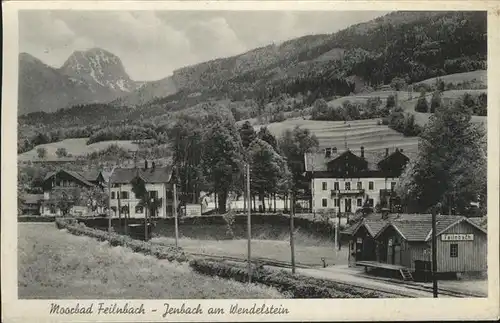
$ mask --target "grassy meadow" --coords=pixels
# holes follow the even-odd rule
[[[101,298],[128,299],[196,299],[217,298],[222,299],[241,298],[284,298],[276,289],[258,285],[249,285],[198,274],[191,270],[188,264],[171,263],[165,260],[159,260],[151,256],[134,253],[129,249],[121,247],[112,247],[108,244],[91,238],[71,235],[63,230],[56,229],[54,224],[22,223],[18,225],[18,291],[20,299],[97,299]]]
[[[85,155],[96,151],[105,150],[109,145],[115,144],[125,149],[135,151],[139,149],[139,145],[134,143],[130,140],[106,141],[99,142],[88,145],[86,143],[89,138],[76,138],[72,139],[65,139],[61,141],[36,146],[31,150],[18,155],[19,161],[38,160],[37,148],[46,147],[47,153],[45,160],[57,160],[58,158],[56,152],[58,148],[65,148],[68,154],[70,154],[75,157]]]

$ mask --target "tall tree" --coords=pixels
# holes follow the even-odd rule
[[[263,207],[263,211],[265,211],[265,207],[264,198],[279,192],[286,188],[290,179],[290,175],[286,161],[282,156],[278,154],[270,144],[261,139],[255,139],[250,145],[248,150],[250,166],[251,168],[251,191],[258,196]]]
[[[252,125],[251,125],[249,121],[247,121],[240,127],[239,132],[241,138],[242,144],[244,148],[248,148],[250,144],[256,137],[256,133]]]
[[[204,150],[203,163],[204,174],[212,191],[216,193],[217,197],[219,213],[226,213],[226,205],[228,196],[231,191],[241,191],[242,187],[243,155],[243,148],[240,137],[234,123],[229,121],[219,121],[210,128],[207,132],[205,141],[206,149]]]
[[[272,134],[266,126],[262,126],[264,127],[261,127],[257,135],[259,139],[260,139],[270,144],[273,149],[273,150],[277,151],[277,141],[273,134]]]
[[[439,91],[435,91],[433,94],[431,101],[431,103],[430,112],[433,113],[443,105],[443,104],[440,92]]]
[[[421,92],[420,96],[418,99],[415,107],[415,111],[419,112],[426,113],[430,110],[429,109],[427,101],[425,94],[425,92]]]
[[[309,129],[304,129],[297,126],[292,130],[285,130],[279,141],[279,145],[280,151],[287,159],[288,166],[292,177],[292,184],[293,192],[296,193],[299,189],[307,190],[308,186],[304,181],[304,170],[305,172],[304,157],[305,153],[309,153],[315,150],[319,144],[317,137],[311,133]]]
[[[420,136],[419,145],[419,153],[416,159],[409,164],[402,176],[402,180],[398,186],[399,193],[406,201],[408,205],[412,205],[418,211],[427,211],[438,203],[442,204],[444,212],[450,213],[467,214],[471,202],[486,201],[486,181],[487,177],[486,156],[486,137],[484,129],[480,126],[471,123],[471,112],[461,99],[453,105],[444,106],[432,115],[428,124]]]

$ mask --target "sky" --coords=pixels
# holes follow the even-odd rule
[[[330,11],[294,11],[136,11],[68,11],[31,10],[19,12],[19,51],[31,54],[50,66],[60,67],[73,51],[98,47],[106,50],[120,57],[127,72],[133,80],[157,80],[171,75],[175,69],[217,58],[235,55],[259,47],[310,34],[332,33],[357,23],[367,21],[387,13],[379,11],[352,11],[348,12]]]

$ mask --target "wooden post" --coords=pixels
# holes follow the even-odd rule
[[[248,283],[251,283],[252,270],[251,265],[251,212],[250,203],[249,203],[247,211],[247,230],[248,248],[247,252],[248,262]],[[248,163],[246,166],[246,182],[247,196],[250,196],[250,166]]]
[[[177,194],[176,185],[174,182],[173,187],[173,209],[174,213],[175,229],[175,244],[177,248],[178,246],[178,221],[177,202]]]
[[[111,174],[108,180],[108,194],[109,198],[108,213],[108,232],[111,233],[112,222],[111,219]]]
[[[290,216],[290,237],[291,257],[292,273],[295,274],[295,264],[294,243],[294,225],[295,205],[295,194],[292,190],[291,196],[292,206],[291,205]]]
[[[148,239],[148,233],[147,222],[149,206],[149,197],[147,197],[148,199],[148,203],[146,203],[145,211],[145,215],[144,224],[145,230],[144,234],[145,240],[146,242]]]
[[[436,213],[437,211],[435,207],[432,211],[432,269],[433,291],[433,297],[436,298],[438,297],[438,292],[437,273],[436,275],[437,269],[437,264],[436,243]]]

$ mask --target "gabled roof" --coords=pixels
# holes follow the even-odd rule
[[[403,216],[402,218],[388,220],[385,225],[378,233],[375,237],[376,238],[381,235],[384,231],[390,227],[394,228],[405,240],[412,242],[426,242],[430,240],[432,235],[432,219],[431,215],[424,215],[420,218],[416,217],[412,218]],[[437,235],[444,233],[452,227],[464,221],[472,225],[486,234],[486,230],[477,225],[463,216],[443,215],[439,215],[436,219],[436,229]]]
[[[67,174],[76,179],[82,183],[87,186],[94,186],[94,184],[93,184],[87,180],[84,176],[77,172],[62,169],[56,172],[51,172],[46,175],[44,179],[44,181],[48,180],[49,179],[55,175],[59,173],[63,172]]]
[[[353,149],[338,149],[336,153],[331,152],[331,157],[327,158],[324,152],[318,153],[307,153],[304,155],[305,169],[306,172],[312,172],[310,171],[320,172],[328,170],[327,164],[332,161],[342,156],[349,151],[356,156],[359,157],[361,156],[361,149]],[[371,151],[365,148],[364,154],[364,158],[367,163],[368,170],[379,170],[378,164],[384,160],[391,158],[395,154],[399,154],[406,157],[410,160],[411,154],[406,153],[399,150],[394,149],[388,156],[385,155],[385,151],[375,150],[377,151]]]
[[[26,204],[35,204],[39,202],[44,199],[44,195],[42,194],[25,194],[21,196],[21,200]]]
[[[143,169],[139,168],[116,168],[113,172],[110,179],[111,183],[123,183],[121,184],[130,183],[137,175],[141,178],[147,183],[167,183],[171,180],[172,171],[171,167],[156,167],[154,168]]]
[[[97,170],[91,170],[89,171],[80,173],[83,177],[89,181],[97,181],[97,180],[100,174],[101,176],[101,171]]]

